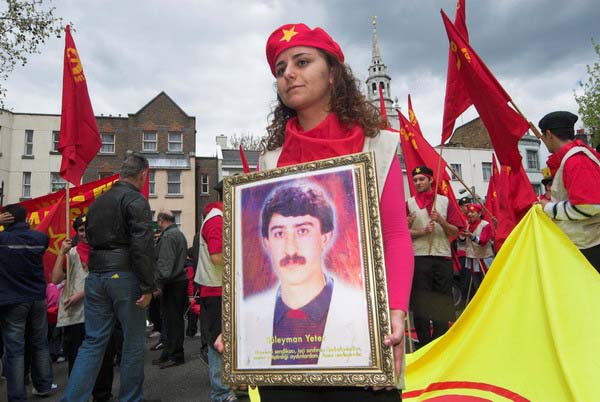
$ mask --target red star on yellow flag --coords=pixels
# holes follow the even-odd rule
[[[284,29],[282,29],[283,35],[280,41],[285,41],[289,43],[292,38],[299,33],[295,31],[295,26],[292,26],[292,28],[288,30]]]

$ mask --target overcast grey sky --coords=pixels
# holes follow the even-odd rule
[[[414,109],[426,136],[434,146],[440,141],[448,50],[448,43],[439,12],[441,7],[454,19],[455,0],[310,0],[294,1],[114,0],[54,0],[58,15],[73,23],[76,30],[73,35],[84,67],[94,111],[98,115],[135,113],[163,89],[189,114],[197,119],[197,155],[214,155],[216,135],[250,133],[262,137],[274,96],[274,80],[265,61],[265,42],[271,31],[285,23],[303,22],[312,27],[321,25],[339,42],[356,76],[364,81],[371,58],[371,16],[378,15],[378,32],[383,60],[392,79],[392,97],[398,97],[404,111],[408,92],[412,95]],[[476,0],[467,0],[467,22],[471,44],[524,113],[536,123],[547,111],[560,110],[578,111],[572,92],[586,76],[585,65],[597,61],[590,38],[600,41],[600,6],[597,0]],[[64,39],[53,39],[41,48],[42,53],[31,57],[26,67],[17,67],[5,84],[8,90],[5,107],[16,112],[60,113]],[[456,125],[464,124],[477,115],[469,109]]]

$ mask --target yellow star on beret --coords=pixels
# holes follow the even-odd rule
[[[415,170],[416,173],[420,173],[421,171],[421,170],[418,166]]]
[[[292,28],[288,30],[284,29],[282,29],[283,35],[280,41],[285,41],[289,43],[292,38],[299,33],[295,31],[295,26],[292,26]]]

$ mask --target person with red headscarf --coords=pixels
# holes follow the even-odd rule
[[[493,245],[493,229],[489,222],[481,219],[482,206],[478,204],[468,204],[467,211],[468,227],[460,233],[458,239],[465,245],[466,253],[465,268],[468,276],[470,273],[466,304],[478,289],[494,258]]]
[[[404,319],[408,309],[413,269],[413,255],[404,208],[397,207],[404,199],[402,172],[397,155],[399,139],[398,134],[380,130],[382,122],[377,110],[365,100],[349,67],[344,64],[344,55],[339,45],[321,28],[311,29],[303,23],[282,25],[269,36],[266,48],[267,61],[277,84],[277,102],[259,160],[259,170],[264,170],[361,152],[374,152],[376,161],[379,195],[392,333],[387,335],[384,342],[385,346],[394,348],[395,367],[401,382],[397,388],[403,387],[402,367],[404,343]],[[377,391],[358,387],[260,387],[262,402],[290,400],[299,401],[340,400],[381,401],[400,401],[402,394],[395,388]]]

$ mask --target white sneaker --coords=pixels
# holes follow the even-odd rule
[[[66,362],[64,361],[66,360],[65,357],[61,356],[59,356],[56,361],[58,363]]]
[[[43,391],[38,391],[34,386],[32,390],[32,395],[36,396],[45,397],[49,396],[56,388],[57,390],[57,384],[53,384],[55,383],[51,384],[51,389],[47,391],[41,392]]]

